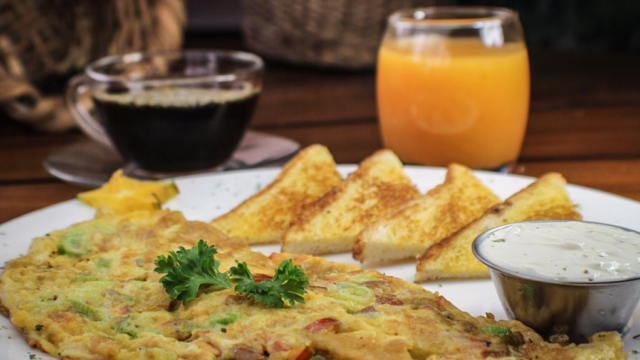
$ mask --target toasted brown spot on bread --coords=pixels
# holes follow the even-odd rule
[[[379,264],[401,259],[415,258],[422,254],[429,246],[438,242],[478,217],[491,206],[499,203],[500,199],[477,179],[469,168],[453,163],[449,168],[444,183],[434,188],[424,195],[403,205],[370,224],[359,234],[354,247],[354,258],[368,265]]]
[[[250,244],[279,242],[285,232],[306,208],[341,182],[341,178],[336,169],[334,160],[326,147],[319,145],[312,145],[303,150],[285,166],[279,176],[271,184],[243,202],[228,213],[213,220],[211,224],[230,236],[243,239]]]
[[[559,173],[550,173],[541,177],[535,182],[509,198],[504,202],[489,209],[479,218],[438,243],[430,246],[418,261],[416,281],[443,278],[471,278],[488,276],[488,269],[473,256],[471,249],[471,245],[474,239],[483,232],[497,226],[522,221],[556,219],[581,219],[565,188],[566,181]]]
[[[282,245],[283,251],[295,253],[321,254],[351,251],[357,235],[370,223],[376,220],[385,214],[419,195],[418,191],[403,171],[402,164],[395,154],[388,150],[382,150],[375,153],[361,163],[357,171],[349,175],[346,180],[307,209],[285,234]]]

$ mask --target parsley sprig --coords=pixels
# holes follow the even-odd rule
[[[304,303],[303,295],[308,285],[308,279],[302,269],[296,266],[289,260],[283,261],[277,268],[273,278],[257,282],[245,262],[239,262],[227,272],[219,272],[220,262],[213,256],[218,253],[214,245],[210,246],[201,240],[190,250],[180,246],[177,252],[171,251],[168,256],[160,255],[155,262],[155,272],[165,274],[160,280],[171,299],[181,300],[185,305],[196,299],[200,286],[207,286],[215,290],[230,289],[234,283],[234,290],[248,299],[253,299],[255,303],[261,303],[269,307],[282,308],[287,301],[293,307],[296,302]]]
[[[165,274],[160,280],[171,299],[177,299],[182,300],[185,305],[190,301],[196,298],[201,285],[207,284],[218,288],[225,289],[231,288],[227,275],[219,272],[219,261],[213,257],[217,252],[215,246],[209,246],[201,239],[197,245],[188,250],[180,246],[177,252],[171,251],[168,257],[162,255],[157,258],[155,262],[156,267],[155,272]]]
[[[241,294],[245,294],[246,298],[252,299],[256,302],[265,304],[266,306],[279,308],[283,307],[286,300],[292,307],[297,302],[304,303],[304,299],[302,295],[306,293],[306,289],[309,283],[308,279],[302,269],[294,265],[290,259],[281,262],[276,270],[273,278],[261,281],[259,283],[255,281],[245,262],[241,263],[236,261],[237,266],[233,267],[229,270],[231,282],[235,284],[235,291]]]

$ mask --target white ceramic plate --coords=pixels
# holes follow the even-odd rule
[[[278,174],[281,169],[258,169],[187,177],[176,179],[181,194],[166,204],[169,209],[182,211],[188,219],[208,221],[230,210],[242,201],[270,183]],[[33,238],[93,217],[95,210],[75,200],[71,200],[33,212],[0,226],[0,265],[26,252]],[[577,203],[585,220],[604,222],[622,226],[640,231],[640,203],[601,191],[570,185],[568,189],[572,200]],[[490,280],[448,280],[423,284],[426,289],[439,292],[459,308],[473,315],[483,315],[487,312],[494,313],[498,319],[506,317]],[[6,318],[0,316],[0,359],[29,359],[29,354],[36,354],[35,359],[54,359],[45,354],[30,348],[19,333]],[[531,183],[534,178],[477,171],[477,176],[503,199]],[[444,181],[446,169],[405,166],[406,172],[423,193]],[[377,268],[382,272],[411,282],[414,278],[415,265],[412,261],[401,264]],[[625,351],[640,350],[640,339],[633,339],[633,335],[640,334],[640,322],[635,325],[625,336]],[[350,254],[327,255],[327,259],[348,263],[355,263]],[[253,247],[266,254],[279,251],[279,245]],[[339,171],[344,175],[355,170],[354,165],[339,165]]]

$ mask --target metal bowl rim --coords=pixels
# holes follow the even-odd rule
[[[535,220],[531,221],[524,221],[507,224],[492,228],[477,236],[472,243],[472,251],[475,257],[486,266],[500,273],[509,275],[516,278],[543,283],[563,286],[586,287],[596,287],[616,285],[640,280],[640,273],[635,276],[627,278],[603,281],[595,281],[591,282],[587,281],[564,280],[559,280],[529,275],[518,273],[497,265],[483,257],[479,249],[479,244],[490,234],[508,227],[520,224],[537,223],[551,223],[568,222],[594,224],[600,226],[612,227],[631,232],[640,235],[639,231],[616,225],[601,222],[578,220]]]

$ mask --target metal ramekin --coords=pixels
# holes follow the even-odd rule
[[[486,259],[479,250],[479,245],[491,234],[502,229],[521,223],[514,223],[491,229],[478,236],[473,242],[472,249],[475,256],[490,269],[491,277],[495,285],[501,302],[508,316],[519,321],[532,328],[548,339],[555,335],[568,335],[570,342],[581,343],[587,342],[589,336],[602,331],[616,331],[624,334],[630,327],[630,321],[640,298],[640,276],[610,281],[588,282],[565,281],[519,274],[499,266]],[[554,222],[586,222],[567,220],[523,221],[541,225]],[[640,232],[613,225],[593,222],[586,223],[615,228],[640,234]]]

